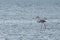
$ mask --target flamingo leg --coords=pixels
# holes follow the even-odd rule
[[[46,25],[44,24],[45,29],[46,29]]]
[[[43,23],[41,23],[41,30],[43,26]]]
[[[41,30],[42,28],[42,23],[41,25]]]

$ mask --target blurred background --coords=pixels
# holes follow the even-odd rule
[[[59,39],[60,35],[60,0],[0,0],[0,40],[60,40],[60,37]],[[45,23],[47,28],[48,29],[44,29],[44,25],[42,30],[41,28],[41,24],[37,23],[35,19],[33,19],[37,16],[40,16],[41,18],[45,18],[43,17],[47,18],[47,22]]]

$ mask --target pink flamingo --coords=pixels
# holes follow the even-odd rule
[[[43,19],[41,19],[38,15],[36,18],[38,23],[41,23],[41,30],[42,28],[42,23],[44,26],[46,30],[46,25],[44,23],[47,21]]]

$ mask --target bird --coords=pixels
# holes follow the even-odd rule
[[[41,23],[41,29],[42,29],[42,26],[44,25],[45,28],[46,30],[46,25],[45,25],[46,20],[45,19],[42,19],[38,16],[36,17],[37,23]],[[42,24],[43,24],[43,25]]]

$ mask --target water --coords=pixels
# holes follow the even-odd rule
[[[0,40],[60,40],[60,37],[59,39],[60,35],[60,0],[0,0]],[[40,16],[42,18],[46,17],[47,19],[45,23],[47,28],[48,29],[44,29],[44,25],[41,30],[41,23],[37,23],[35,18],[36,16]]]

